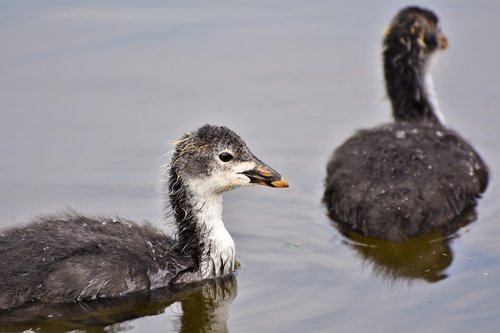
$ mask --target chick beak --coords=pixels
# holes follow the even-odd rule
[[[446,36],[443,32],[440,32],[438,36],[438,42],[439,48],[443,50],[447,48],[448,46],[448,40]]]
[[[287,181],[277,172],[254,156],[254,161],[257,165],[252,169],[248,170],[240,173],[249,178],[251,183],[273,187],[282,188],[286,188],[289,186]]]

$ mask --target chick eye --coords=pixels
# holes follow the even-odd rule
[[[224,162],[228,162],[233,159],[233,157],[230,153],[226,152],[223,152],[219,154],[219,159]]]

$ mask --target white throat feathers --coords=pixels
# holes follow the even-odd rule
[[[223,204],[223,199],[222,194],[204,190],[205,183],[199,180],[190,180],[186,184],[192,194],[190,199],[193,211],[192,212],[196,225],[198,237],[198,243],[200,247],[199,256],[199,274],[201,278],[205,278],[215,276],[228,274],[234,270],[235,254],[235,246],[234,241],[225,227],[222,220]]]
[[[433,67],[438,60],[440,52],[435,52],[431,57],[428,62],[427,67],[425,72],[424,85],[426,94],[429,101],[433,109],[435,115],[438,119],[441,124],[445,125],[445,119],[443,113],[442,113],[438,102],[437,95],[435,89],[434,82],[432,74]]]

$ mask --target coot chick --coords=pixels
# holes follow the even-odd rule
[[[254,156],[245,143],[237,134],[225,127],[206,125],[193,132],[186,134],[177,142],[165,182],[168,197],[178,233],[174,239],[148,224],[137,224],[129,220],[117,218],[90,218],[75,213],[43,217],[25,226],[11,228],[0,232],[0,309],[14,308],[29,302],[38,301],[58,303],[116,297],[134,292],[147,291],[176,283],[197,281],[208,278],[229,275],[235,268],[235,245],[222,220],[222,193],[244,185],[257,184],[273,187],[288,187],[287,182],[275,171]]]
[[[339,224],[361,233],[366,236],[393,241],[402,241],[410,237],[426,233],[433,229],[446,226],[454,218],[467,208],[476,204],[476,200],[485,189],[488,181],[488,168],[474,148],[455,132],[445,126],[439,112],[428,68],[433,55],[447,47],[447,39],[440,29],[438,18],[432,11],[416,7],[407,7],[400,11],[392,21],[383,40],[383,62],[387,94],[391,102],[394,122],[370,129],[361,130],[336,149],[328,163],[323,201],[330,213]]]

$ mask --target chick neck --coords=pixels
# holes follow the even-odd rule
[[[408,37],[399,36],[398,38],[388,38],[384,41],[383,62],[386,90],[392,105],[393,117],[397,121],[420,122],[440,126],[445,122],[439,110],[430,69],[431,59],[433,55],[427,51],[421,41],[415,41]]]
[[[180,177],[175,167],[171,167],[170,171],[169,192],[170,205],[173,212],[177,228],[178,249],[182,254],[190,256],[193,260],[192,272],[200,279],[225,275],[234,270],[235,247],[234,242],[222,221],[223,201],[222,193],[215,193],[210,189],[209,180],[201,178],[185,180]]]

